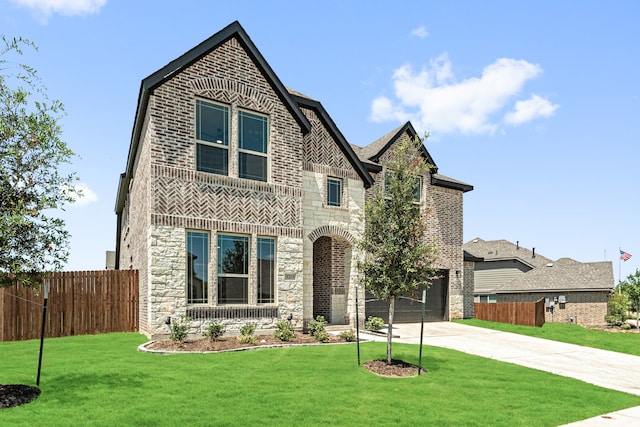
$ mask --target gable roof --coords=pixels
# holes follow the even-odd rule
[[[552,260],[541,255],[532,250],[523,247],[518,244],[514,244],[504,239],[500,240],[488,241],[478,238],[476,238],[464,244],[463,245],[463,250],[474,257],[483,259],[485,261],[517,260],[532,268],[544,266],[552,261]]]
[[[366,188],[371,187],[375,182],[351,146],[346,140],[343,135],[337,127],[320,102],[293,90],[289,89],[295,101],[301,106],[314,110],[331,135],[338,143],[339,147],[364,182]]]
[[[417,134],[411,122],[407,122],[381,137],[367,146],[361,148],[359,155],[365,159],[378,164],[380,158],[403,134],[408,133],[411,138],[415,138]],[[432,171],[437,173],[437,166],[435,162],[424,146],[424,144],[421,145],[422,152],[428,164],[433,166]]]
[[[365,147],[352,146],[353,151],[357,154],[361,161],[369,171],[378,173],[382,170],[379,160],[385,152],[405,134],[408,134],[412,138],[416,137],[417,133],[410,122],[406,122]],[[473,186],[437,173],[438,167],[423,143],[420,148],[427,164],[432,165],[430,172],[431,184],[436,186],[448,188],[466,192],[473,190]]]
[[[258,68],[272,87],[277,95],[296,121],[304,134],[310,132],[312,126],[297,105],[290,94],[269,65],[238,21],[235,21],[209,38],[142,80],[138,100],[125,172],[121,175],[116,203],[116,214],[123,209],[137,151],[148,104],[150,96],[153,90],[184,69],[197,61],[230,39],[236,37]]]

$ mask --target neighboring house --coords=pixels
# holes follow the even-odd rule
[[[362,213],[368,189],[383,182],[381,160],[392,154],[396,143],[416,135],[409,122],[364,149],[350,145],[320,103],[284,86],[241,26],[236,21],[142,81],[125,173],[121,174],[116,205],[117,223],[116,268],[140,270],[140,330],[150,336],[168,335],[167,322],[183,314],[192,318],[195,329],[215,320],[226,324],[228,330],[236,330],[246,323],[256,323],[258,330],[273,329],[278,320],[290,318],[296,328],[320,314],[333,324],[355,325],[356,287],[358,280],[356,261],[361,255],[355,245],[363,230]],[[440,251],[438,266],[443,272],[438,295],[440,320],[463,317],[465,304],[472,307],[472,289],[463,289],[462,224],[462,195],[473,187],[438,174],[436,169],[422,177],[419,202],[429,210],[430,238],[435,238]],[[358,288],[360,320],[366,315],[363,288]],[[433,163],[425,148],[423,155]]]
[[[553,261],[535,252],[535,248],[530,250],[505,240],[487,241],[477,238],[463,245],[465,261],[465,285],[474,288],[474,302],[532,302],[545,298],[545,322],[572,322],[590,325],[603,324],[607,309],[608,298],[614,287],[612,262],[598,262],[582,263],[569,258],[563,258]]]

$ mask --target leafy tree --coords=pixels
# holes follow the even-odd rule
[[[620,293],[616,293],[608,300],[608,313],[605,317],[605,321],[611,325],[620,326],[626,321],[627,317],[627,309],[629,302],[627,295]]]
[[[11,56],[23,55],[23,48],[37,49],[31,41],[20,38],[8,39],[3,35],[0,50],[0,288],[20,282],[27,286],[38,286],[46,270],[60,270],[68,258],[68,231],[64,230],[64,220],[51,216],[54,210],[74,201],[81,193],[74,188],[75,174],[63,174],[58,170],[62,164],[70,162],[74,154],[60,138],[61,128],[58,123],[63,113],[63,105],[57,100],[50,100],[35,70],[27,65],[11,61]]]
[[[436,246],[426,239],[426,216],[428,212],[416,202],[416,189],[420,184],[419,176],[430,169],[422,155],[423,147],[423,139],[402,141],[396,148],[389,161],[384,163],[385,168],[384,187],[380,185],[374,188],[372,197],[365,203],[365,231],[357,246],[366,254],[358,264],[363,276],[363,282],[367,290],[376,297],[389,302],[389,316],[387,340],[387,364],[392,364],[392,332],[395,302],[398,297],[410,294],[419,287],[428,288],[435,272]]]
[[[629,303],[628,308],[636,313],[636,328],[640,327],[640,270],[636,269],[634,273],[627,276],[625,280],[620,282],[617,287],[617,290],[628,298]]]

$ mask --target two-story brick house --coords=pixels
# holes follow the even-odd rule
[[[362,213],[368,189],[375,185],[385,155],[393,152],[393,144],[416,134],[409,122],[365,148],[351,147],[320,103],[284,86],[239,23],[233,23],[142,81],[125,172],[120,177],[116,206],[117,222],[116,268],[140,270],[140,331],[154,337],[168,334],[167,319],[186,314],[192,318],[196,328],[214,320],[224,322],[231,331],[251,321],[260,329],[272,329],[278,320],[289,317],[297,328],[316,315],[323,315],[333,324],[354,324],[358,250],[354,246],[363,229]],[[434,172],[423,177],[420,198],[424,208],[432,208],[430,228],[440,247],[439,267],[448,273],[441,287],[442,320],[463,317],[466,300],[472,305],[472,291],[462,287],[462,194],[472,187]],[[366,311],[361,304],[359,315],[363,319]],[[365,291],[359,289],[361,302]],[[425,148],[424,155],[433,163]]]

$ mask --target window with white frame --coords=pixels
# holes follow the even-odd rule
[[[331,177],[327,179],[327,206],[339,207],[341,206],[342,190],[342,180],[338,178],[331,178]]]
[[[268,118],[264,116],[244,111],[238,111],[238,146],[239,160],[238,177],[243,178],[266,182],[268,177]]]
[[[196,100],[196,170],[223,175],[229,175],[229,108],[225,106],[208,102],[201,100]]]
[[[219,304],[248,304],[249,278],[249,237],[247,236],[218,234],[218,265],[217,269],[218,301]]]
[[[486,303],[493,303],[497,302],[497,299],[495,294],[491,295],[476,295],[475,300],[475,302]]]
[[[208,273],[209,251],[209,234],[205,232],[188,231],[187,236],[187,303],[191,304],[208,303]]]

